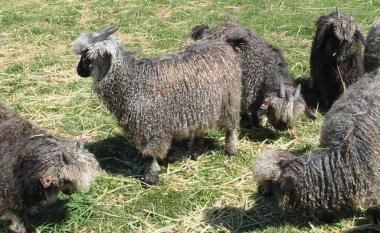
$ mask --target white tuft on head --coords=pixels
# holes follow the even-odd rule
[[[75,190],[84,191],[88,191],[91,185],[99,174],[100,170],[99,164],[94,155],[90,153],[83,149],[83,151],[77,155],[74,159],[75,160],[75,164],[68,165],[64,166],[60,174],[60,179],[68,181],[74,186]]]
[[[278,180],[280,178],[282,171],[281,166],[280,168],[279,163],[280,161],[288,159],[288,158],[282,156],[283,154],[282,152],[276,151],[266,151],[260,154],[259,154],[253,167],[253,170],[254,178],[258,184],[262,183],[265,181],[273,180],[274,181]]]
[[[87,50],[87,54],[89,58],[94,60],[94,59],[105,54],[109,54],[113,57],[116,58],[121,45],[120,41],[114,36],[112,35],[108,36],[105,40],[97,42],[92,41],[95,35],[96,34],[85,33],[87,34],[83,34],[76,39],[73,44],[73,48],[74,52],[80,55],[82,55],[83,52]]]
[[[80,55],[86,50],[90,47],[92,40],[93,37],[91,33],[87,33],[83,34],[76,39],[73,44],[73,49],[75,53]]]
[[[120,42],[115,36],[111,35],[110,35],[106,40],[92,44],[88,49],[88,55],[91,59],[95,59],[99,56],[101,56],[105,54],[109,54],[110,55],[114,58],[116,58],[121,46]]]

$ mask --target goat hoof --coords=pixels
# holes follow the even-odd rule
[[[160,167],[156,159],[154,158],[150,158],[150,160],[147,165],[145,172],[145,175],[144,182],[147,186],[154,185],[158,182],[160,171]]]
[[[226,151],[227,156],[232,157],[236,155],[237,153],[236,149],[230,149]]]
[[[374,207],[371,207],[367,209],[366,213],[367,215],[374,224],[380,225],[380,207],[376,207],[378,206]]]
[[[147,187],[151,186],[152,185],[156,185],[159,179],[158,174],[156,175],[149,174],[149,175],[147,174],[146,176],[145,174],[144,183],[146,186]]]
[[[191,159],[195,161],[197,161],[199,156],[199,154],[195,152],[191,154]]]
[[[271,182],[269,181],[265,181],[265,182],[261,184],[258,186],[258,190],[259,194],[261,194],[263,196],[268,196],[272,195],[272,193]]]

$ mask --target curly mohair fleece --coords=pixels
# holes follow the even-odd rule
[[[364,56],[364,66],[365,72],[371,72],[380,67],[380,19],[373,23],[373,24],[370,28],[367,36],[365,49]]]
[[[74,44],[74,50],[83,56],[78,66],[78,74],[82,69],[86,59],[90,61],[92,69],[91,74],[94,81],[94,89],[108,108],[116,117],[126,133],[143,155],[155,158],[165,158],[172,139],[181,139],[197,135],[209,129],[223,129],[226,133],[227,153],[232,154],[236,152],[236,142],[240,116],[241,80],[241,70],[238,57],[231,46],[224,42],[213,43],[207,42],[196,43],[187,47],[181,52],[156,58],[138,60],[123,50],[119,41],[112,35],[99,42],[92,43],[93,34],[84,34],[78,38]]]
[[[255,125],[259,125],[259,120],[257,114],[265,99],[270,104],[267,113],[270,121],[274,127],[279,128],[282,126],[294,126],[295,122],[307,108],[302,96],[296,98],[292,98],[296,92],[296,88],[293,81],[288,74],[287,64],[280,49],[269,43],[256,33],[248,29],[243,27],[237,23],[229,20],[226,20],[211,27],[204,25],[197,26],[192,30],[191,37],[195,40],[216,40],[234,41],[238,52],[243,72],[242,77],[242,113],[249,116]],[[279,98],[280,86],[283,81],[285,90],[285,96]]]
[[[286,209],[295,209],[303,211],[307,215],[315,215],[323,218],[332,216],[337,217],[358,206],[376,207],[379,215],[380,192],[380,75],[373,73],[350,86],[346,93],[337,100],[327,114],[322,128],[319,147],[309,153],[296,157],[287,152],[270,151],[260,154],[254,167],[255,178],[260,186],[259,190],[264,194],[274,194],[277,198],[280,205]]]
[[[28,227],[27,213],[30,207],[46,202],[55,202],[59,190],[67,193],[71,193],[77,190],[87,190],[98,174],[99,168],[98,163],[93,156],[84,149],[79,147],[76,142],[60,139],[47,134],[42,130],[35,127],[21,117],[5,108],[0,105],[0,214],[0,218],[11,220],[11,224],[10,229],[15,232],[26,232],[24,224]]]
[[[344,91],[348,86],[354,83],[363,76],[364,72],[362,53],[362,46],[364,39],[358,26],[352,16],[344,16],[337,11],[326,15],[321,16],[316,23],[317,29],[312,44],[310,59],[310,69],[312,81],[311,85],[318,99],[319,105],[319,109],[323,112],[327,112],[333,103]]]

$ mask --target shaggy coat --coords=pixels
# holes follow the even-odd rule
[[[254,125],[258,127],[259,123],[258,113],[267,113],[269,120],[274,127],[278,129],[282,129],[293,126],[297,120],[307,108],[304,100],[299,92],[295,95],[297,91],[293,81],[289,76],[288,71],[287,64],[280,50],[266,41],[257,34],[232,21],[224,21],[210,28],[204,25],[196,26],[192,31],[191,36],[194,40],[213,41],[224,40],[228,42],[234,41],[238,52],[242,69],[242,115],[248,115]],[[279,90],[282,85],[283,90]]]
[[[118,120],[125,132],[144,156],[153,157],[152,163],[148,167],[145,183],[156,183],[159,168],[154,158],[165,158],[172,139],[182,139],[198,135],[209,129],[220,129],[226,131],[227,153],[233,155],[236,151],[236,144],[239,121],[241,86],[241,70],[238,57],[231,46],[224,42],[214,43],[204,42],[194,44],[186,48],[181,52],[157,58],[152,58],[139,60],[123,50],[119,41],[113,36],[108,36],[111,32],[100,41],[96,41],[97,35],[102,33],[84,34],[77,39],[74,45],[75,52],[82,55],[77,71],[82,76],[87,76],[91,73],[94,83],[94,89],[108,108]]]
[[[0,218],[11,220],[10,230],[17,232],[25,232],[24,222],[28,226],[27,213],[32,206],[43,203],[50,203],[55,201],[60,190],[66,193],[72,193],[78,189],[82,190],[86,190],[97,175],[99,169],[98,164],[93,155],[78,146],[76,142],[72,142],[54,137],[35,127],[21,117],[1,106],[0,107]]]
[[[380,20],[379,20],[373,24],[370,28],[367,36],[365,49],[364,56],[364,66],[365,72],[371,72],[380,67]]]
[[[280,205],[286,209],[295,209],[303,211],[307,215],[315,215],[328,218],[332,216],[338,216],[357,206],[375,207],[378,218],[380,199],[380,93],[380,75],[371,74],[351,86],[344,95],[337,100],[327,114],[321,133],[319,148],[300,156],[294,157],[287,152],[269,151],[259,155],[254,169],[255,177],[260,187],[260,192],[264,194],[274,194],[277,198]]]
[[[359,28],[352,16],[346,16],[342,15],[338,12],[334,12],[328,15],[321,16],[316,23],[317,29],[312,45],[310,60],[310,67],[312,80],[311,85],[318,99],[319,104],[319,108],[322,112],[326,112],[337,98],[341,95],[348,86],[356,82],[364,73],[362,54],[362,44],[364,44],[364,38],[361,33]]]

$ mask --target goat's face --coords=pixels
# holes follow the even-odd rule
[[[77,73],[82,77],[87,77],[91,76],[92,68],[92,61],[88,56],[87,54],[88,50],[85,50],[81,55],[80,60],[77,66]]]
[[[346,43],[361,42],[364,46],[365,42],[365,39],[357,25],[353,16],[346,16],[342,15],[337,11],[326,16],[322,16],[317,23],[318,28],[317,37],[317,47],[321,47],[324,43],[325,40],[329,40],[335,44],[329,46],[340,47],[342,43]]]
[[[99,173],[100,168],[98,163],[93,154],[87,151],[84,147],[82,142],[66,141],[61,144],[63,144],[62,156],[64,164],[60,171],[58,176],[59,182],[59,187],[61,191],[67,194],[73,193],[77,191],[86,191],[95,179]]]
[[[68,141],[64,143],[64,151],[67,153],[63,156],[64,160],[64,165],[60,171],[59,178],[60,190],[66,194],[70,194],[76,191],[87,191],[92,183],[96,178],[99,173],[100,169],[99,164],[94,155],[86,150],[83,145],[83,142]]]
[[[298,119],[304,114],[307,109],[306,103],[300,93],[301,86],[299,85],[294,92],[292,92],[293,88],[289,90],[283,91],[279,91],[278,95],[273,95],[265,99],[263,104],[261,108],[266,110],[266,115],[270,123],[275,129],[280,130],[284,130],[293,127]]]
[[[351,17],[340,16],[340,19],[335,16],[333,17],[331,26],[334,34],[335,36],[340,42],[347,41],[351,42],[354,38],[355,33],[357,30],[356,24],[354,22],[352,17],[350,16]]]
[[[120,45],[117,39],[112,37],[112,35],[118,28],[114,26],[110,26],[102,29],[98,32],[94,33],[87,33],[83,34],[76,39],[73,45],[75,53],[81,56],[80,60],[77,66],[77,73],[82,77],[87,77],[92,76],[94,80],[99,81],[103,79],[107,74],[110,69],[112,60],[111,61],[112,56],[111,54],[115,55],[116,51]]]
[[[266,196],[274,196],[277,200],[278,203],[281,208],[286,209],[293,199],[294,199],[297,187],[297,176],[292,169],[288,169],[289,165],[290,167],[297,166],[297,163],[293,163],[294,154],[293,155],[286,151],[265,151],[257,156],[253,171],[254,177],[258,184],[258,191],[261,195]]]
[[[59,191],[70,194],[78,190],[86,190],[99,173],[99,165],[93,155],[83,148],[82,144],[76,142],[43,135],[31,139],[25,148],[25,152],[30,154],[24,158],[20,171],[25,178],[25,190],[24,195],[26,202],[32,205],[39,203],[53,203],[57,198]]]
[[[63,150],[59,139],[48,135],[37,135],[37,136],[30,138],[24,149],[25,156],[24,156],[19,170],[20,174],[23,178],[25,190],[24,193],[24,197],[27,205],[32,205],[40,203],[47,204],[55,202],[60,188],[58,175],[64,163],[63,157],[67,152]]]
[[[292,155],[286,151],[265,151],[257,156],[257,158],[253,168],[254,178],[257,181],[259,189],[259,193],[265,196],[276,194],[279,190],[284,168],[292,159],[293,155]]]

